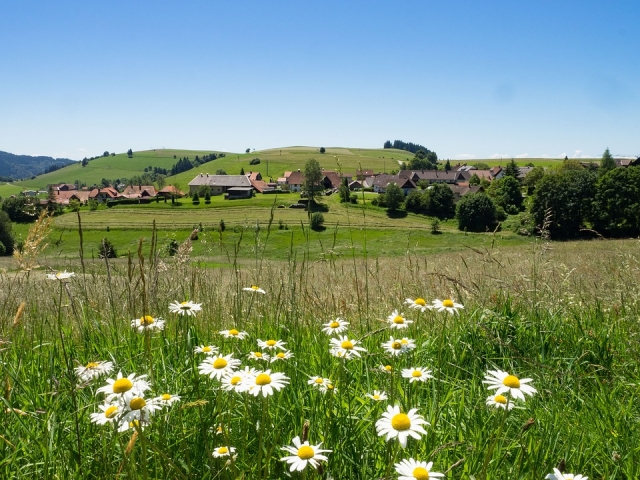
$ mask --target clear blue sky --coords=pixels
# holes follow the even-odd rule
[[[398,139],[423,144],[445,158],[600,156],[607,146],[614,155],[640,155],[640,1],[407,1],[403,2],[209,1],[170,2],[150,1],[3,1],[0,13],[0,149],[18,154],[47,155],[77,159],[110,151],[174,148],[239,151],[297,145],[359,147],[382,147],[384,141]]]

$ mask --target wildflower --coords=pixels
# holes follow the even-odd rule
[[[241,392],[246,389],[246,385],[243,384],[243,382],[247,377],[255,375],[256,370],[252,369],[251,370],[250,374],[246,374],[242,371],[233,371],[228,373],[222,378],[221,383],[221,388],[226,391],[232,391]]]
[[[280,340],[275,340],[271,339],[264,341],[263,341],[259,339],[257,341],[258,346],[263,349],[275,350],[276,349],[285,350],[285,349],[284,345],[287,343]]]
[[[200,364],[198,368],[200,373],[204,375],[208,375],[211,379],[215,378],[219,380],[225,375],[234,370],[240,365],[241,361],[233,358],[232,354],[230,354],[225,356],[219,355],[207,358],[205,361]]]
[[[257,293],[266,294],[266,291],[255,285],[253,285],[250,287],[243,288],[244,291],[248,291],[250,292]]]
[[[201,311],[201,305],[203,304],[198,304],[191,301],[187,301],[181,302],[176,301],[169,304],[169,311],[180,315],[195,316],[198,311]]]
[[[52,280],[65,280],[75,276],[75,273],[71,272],[67,272],[66,270],[62,272],[58,272],[54,274],[47,274],[47,279]]]
[[[388,397],[386,393],[381,391],[375,390],[374,390],[372,394],[367,393],[365,396],[373,400],[378,401],[384,401],[388,399]]]
[[[181,397],[176,395],[172,395],[167,393],[165,393],[161,395],[160,396],[153,399],[154,404],[160,405],[163,406],[170,406],[174,403],[181,401]]]
[[[279,360],[287,360],[293,357],[295,355],[290,351],[286,350],[273,355],[272,354],[270,361],[271,363],[275,362]]]
[[[532,395],[538,391],[530,385],[526,384],[532,380],[531,378],[522,379],[503,371],[498,370],[496,371],[489,370],[482,383],[488,384],[487,385],[488,390],[497,389],[495,393],[497,395],[507,392],[513,397],[525,400],[524,394]]]
[[[109,402],[123,394],[130,392],[134,394],[141,394],[150,389],[149,383],[145,380],[146,375],[137,376],[133,373],[126,377],[123,377],[122,373],[118,372],[116,379],[107,379],[107,385],[104,386],[98,389],[96,393],[106,393],[106,401]]]
[[[431,469],[433,462],[420,462],[410,458],[409,460],[405,459],[395,465],[396,472],[399,474],[398,480],[425,480],[431,478],[445,477],[444,473],[432,472]]]
[[[420,434],[427,434],[421,425],[429,425],[422,416],[416,413],[417,409],[412,409],[406,414],[401,412],[399,406],[388,406],[386,411],[376,423],[376,428],[378,432],[378,436],[386,435],[386,440],[388,441],[393,438],[397,437],[400,444],[404,449],[406,447],[408,435],[418,440],[420,439]]]
[[[218,353],[218,347],[211,345],[201,345],[196,347],[195,346],[194,353],[203,353],[207,355],[214,355]]]
[[[507,398],[501,394],[491,395],[486,399],[486,405],[491,406],[495,408],[501,408],[511,410],[514,406],[514,402],[509,402]]]
[[[227,330],[219,331],[219,333],[227,338],[235,338],[241,340],[247,337],[249,333],[242,331],[238,331],[237,329],[233,328],[229,330]]]
[[[246,391],[255,396],[258,396],[261,392],[265,398],[266,397],[273,394],[273,390],[280,391],[285,385],[289,383],[289,379],[285,374],[277,372],[271,374],[271,370],[267,370],[262,372],[256,372],[256,375],[246,378]]]
[[[113,368],[113,363],[106,361],[99,361],[95,362],[90,362],[86,364],[88,365],[77,367],[74,369],[79,380],[83,382],[87,382],[93,379],[97,378],[102,375],[111,372]]]
[[[144,420],[134,419],[130,421],[122,421],[119,428],[118,427],[118,432],[122,432],[126,431],[130,429],[136,430],[137,429],[143,429],[147,426],[149,422]]]
[[[151,415],[157,410],[161,409],[163,407],[152,400],[145,399],[142,393],[127,393],[117,399],[123,407],[125,413],[123,419],[123,423],[128,423],[134,420],[145,422],[149,421]]]
[[[222,446],[214,449],[213,454],[214,457],[217,458],[224,457],[232,455],[235,451],[236,449],[233,447],[228,447]]]
[[[349,359],[355,356],[359,357],[361,356],[359,352],[366,351],[366,349],[358,346],[359,342],[355,340],[351,340],[346,336],[342,336],[339,338],[335,338],[331,339],[330,344],[331,348],[330,351],[332,355],[342,358]]]
[[[268,354],[264,354],[261,352],[252,352],[247,355],[249,359],[257,360],[268,361],[270,360],[270,356]]]
[[[347,330],[349,324],[350,323],[339,317],[334,320],[323,325],[322,331],[328,335],[341,333]]]
[[[427,370],[426,368],[416,367],[417,368],[403,369],[402,374],[402,378],[408,378],[410,383],[417,382],[417,381],[424,382],[433,377],[431,374],[431,370]]]
[[[452,314],[457,313],[458,310],[464,308],[462,304],[456,303],[450,299],[446,299],[442,301],[437,299],[432,302],[433,308],[438,310],[438,312],[446,311]]]
[[[422,312],[424,312],[433,308],[432,306],[427,304],[425,300],[422,298],[418,298],[414,300],[407,298],[404,303],[410,307],[408,308],[418,309]]]
[[[388,373],[389,374],[393,372],[393,367],[390,365],[379,365],[378,369],[384,373]]]
[[[314,389],[319,389],[322,393],[326,393],[330,388],[333,389],[332,383],[330,379],[317,376],[311,376],[308,381],[308,385],[312,385]]]
[[[101,412],[96,412],[91,414],[90,417],[92,423],[96,423],[98,425],[104,425],[108,423],[114,422],[117,417],[119,413],[117,405],[111,404],[98,405]]]
[[[406,350],[412,350],[416,348],[415,341],[406,337],[403,337],[400,341],[403,346]]]
[[[131,327],[136,328],[138,332],[142,333],[146,330],[152,331],[153,330],[162,330],[165,325],[165,321],[160,318],[155,318],[149,315],[145,315],[139,319],[135,319],[131,321]]]
[[[401,329],[408,328],[409,324],[414,322],[405,318],[395,310],[387,318],[388,323],[390,324],[390,328],[395,329]]]
[[[291,465],[290,472],[304,470],[308,464],[317,469],[321,460],[326,462],[327,458],[323,453],[330,453],[331,450],[320,449],[321,443],[317,445],[310,445],[308,441],[301,442],[299,437],[297,436],[292,440],[293,446],[289,446],[281,447],[281,449],[292,454],[279,459],[286,462]]]
[[[581,475],[577,475],[569,473],[562,473],[556,468],[554,468],[554,473],[548,474],[544,479],[553,480],[587,480],[589,478]]]
[[[391,336],[389,341],[385,342],[381,345],[385,350],[388,353],[394,356],[400,355],[406,353],[416,347],[412,340],[406,339],[395,339]]]

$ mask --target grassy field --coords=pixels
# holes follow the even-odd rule
[[[597,479],[636,479],[640,477],[639,326],[640,243],[636,240],[497,246],[429,256],[411,254],[393,258],[351,258],[317,262],[304,257],[274,262],[231,254],[235,268],[205,268],[186,250],[176,257],[144,255],[114,262],[85,258],[84,265],[66,258],[64,267],[77,273],[67,281],[48,280],[40,270],[18,272],[6,262],[9,273],[0,274],[0,343],[1,387],[0,474],[1,478],[127,478],[278,479],[284,478],[398,479],[396,464],[409,458],[431,463],[430,472],[443,472],[448,479],[543,479],[559,463],[564,470]],[[310,465],[291,474],[284,449],[297,435],[328,451],[318,471]],[[535,389],[519,400],[514,389],[503,395],[511,410],[486,404],[496,394],[483,383],[490,369],[514,375],[504,382],[515,388],[529,385]],[[253,368],[235,392],[233,373],[219,380],[201,372],[226,366],[195,349],[209,345],[238,369]],[[404,299],[451,299],[465,306],[454,314],[408,307]],[[80,377],[75,369],[99,361],[113,362],[113,370],[89,381]],[[189,299],[203,305],[193,318],[168,312],[168,303]],[[342,338],[320,330],[338,316],[349,322]],[[412,414],[408,427],[414,430],[420,418],[428,423],[402,446],[394,434],[407,434],[406,413]],[[164,329],[138,328],[144,315],[165,319]],[[124,375],[147,375],[145,384],[114,383],[119,371]],[[385,412],[393,406],[390,439],[380,435]],[[404,338],[416,346],[391,355],[393,339]],[[242,340],[225,337],[218,332],[235,328],[249,335]],[[290,353],[272,363],[256,359],[279,351]],[[273,340],[285,350],[261,348],[259,340]],[[297,462],[309,457],[309,449],[292,449]],[[265,385],[274,385],[280,376],[283,388],[260,394]],[[409,471],[416,478],[427,478],[423,469]],[[258,284],[266,294],[243,290]],[[405,324],[389,322],[388,318],[404,317]],[[379,402],[366,395],[380,390]],[[364,349],[353,356],[351,345]],[[100,388],[115,394],[106,399]]]
[[[17,195],[23,191],[24,189],[22,186],[10,183],[2,183],[0,186],[0,197],[6,198],[12,195]]]

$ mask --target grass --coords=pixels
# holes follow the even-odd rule
[[[267,478],[397,478],[393,464],[409,457],[434,463],[433,470],[454,478],[497,479],[541,479],[562,460],[568,471],[592,478],[639,478],[640,423],[638,345],[640,246],[637,240],[547,244],[536,243],[507,248],[494,244],[431,256],[411,254],[394,258],[362,256],[313,261],[309,252],[314,241],[299,241],[294,234],[293,248],[302,247],[302,255],[272,262],[262,255],[232,250],[227,262],[235,268],[211,268],[192,256],[187,243],[174,258],[134,249],[131,258],[112,262],[85,257],[84,267],[72,259],[39,258],[43,265],[77,272],[68,282],[47,280],[40,270],[18,271],[8,263],[0,279],[3,307],[0,314],[0,354],[4,411],[0,433],[0,477],[7,478]],[[100,359],[115,363],[114,373],[148,375],[147,402],[164,393],[181,396],[180,402],[155,414],[145,429],[117,432],[113,424],[98,426],[89,419],[105,399],[96,393],[108,377],[80,383],[72,368]],[[253,368],[285,373],[290,383],[267,399],[219,389],[219,382],[198,373],[205,356],[193,354],[195,346],[212,344]],[[482,381],[488,369],[500,369],[530,380],[538,392],[511,411],[490,409],[484,404],[489,393]],[[409,439],[406,449],[377,435],[375,425],[388,404],[415,410],[430,423],[420,441]],[[310,443],[331,450],[321,470],[290,475],[282,458],[293,437],[307,435]],[[339,315],[350,323],[346,334],[366,349],[361,357],[345,361],[330,354],[329,339],[319,328]],[[258,350],[257,339],[282,339],[295,357],[266,365],[247,359],[247,353]],[[418,298],[453,298],[465,305],[457,315],[408,309],[403,301]],[[387,355],[381,345],[392,336],[412,338],[418,348],[398,357]],[[167,319],[164,331],[138,333],[129,323],[147,314]],[[167,312],[168,303],[190,299],[203,304],[197,317],[180,317]],[[435,378],[411,384],[400,375],[403,368],[427,367]],[[414,321],[406,330],[391,330],[385,320],[395,308]],[[336,388],[323,394],[308,383],[309,376],[328,377]],[[250,334],[244,341],[223,338],[218,332],[234,327]],[[218,446],[234,446],[236,457],[217,459],[211,454]],[[375,389],[387,392],[389,400],[378,404],[364,395]],[[265,296],[242,290],[253,283],[266,289]],[[381,372],[379,365],[391,365],[394,373]],[[274,232],[261,246],[276,241]]]

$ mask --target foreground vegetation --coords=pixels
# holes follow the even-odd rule
[[[259,254],[249,265],[231,253],[232,269],[207,269],[191,261],[189,241],[171,259],[158,254],[154,235],[126,260],[118,262],[85,258],[83,262],[40,259],[43,265],[77,272],[67,280],[48,279],[42,270],[17,271],[10,264],[2,277],[0,331],[4,413],[0,438],[0,476],[7,478],[308,478],[399,478],[394,465],[405,458],[433,462],[432,472],[443,472],[447,478],[541,479],[555,467],[594,478],[634,479],[640,477],[640,406],[637,401],[640,373],[638,365],[640,246],[637,241],[532,244],[514,249],[468,249],[468,255],[408,256],[399,261],[365,256],[316,262],[303,255],[280,262],[265,261]],[[126,422],[119,433],[122,416],[104,417],[105,426],[90,421],[103,413],[104,394],[96,392],[118,373],[146,375],[151,388],[143,394],[150,405],[164,393],[180,399],[139,424]],[[206,357],[195,348],[210,345],[275,378],[277,372],[287,376],[282,389],[266,397],[221,389],[221,382],[199,373]],[[485,404],[490,393],[483,382],[488,370],[503,370],[524,379],[538,391],[509,410]],[[412,408],[428,422],[419,440],[409,439],[404,449],[394,437],[387,442],[376,427],[388,405],[407,413]],[[308,465],[301,473],[290,473],[283,449],[298,435],[328,451],[319,471]],[[321,329],[339,316],[350,323],[343,335],[365,350],[349,360],[330,353],[330,337]],[[293,357],[268,364],[248,358],[262,340],[280,340]],[[465,306],[455,314],[409,308],[404,299],[451,298]],[[112,361],[114,370],[98,379],[82,381],[73,369],[97,361]],[[414,339],[416,348],[396,357],[382,346],[392,337]],[[193,317],[168,312],[170,302],[201,302],[202,310]],[[401,370],[421,368],[432,371],[426,382],[408,382]],[[394,330],[386,319],[396,310],[411,322],[406,329]],[[167,321],[164,329],[136,328],[147,315]],[[249,333],[244,340],[226,338],[217,332],[234,328]],[[318,389],[313,376],[329,380],[333,388]],[[384,390],[388,398],[379,402],[365,395]],[[257,284],[267,293],[243,290]]]

